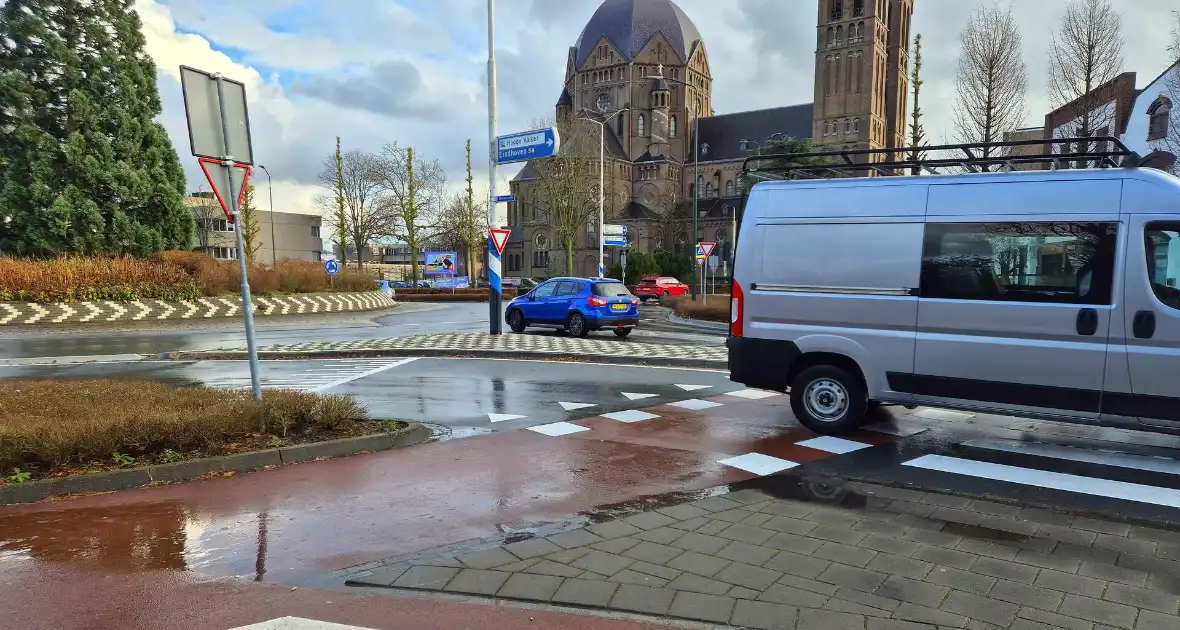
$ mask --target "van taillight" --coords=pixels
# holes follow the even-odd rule
[[[743,322],[744,308],[743,295],[740,283],[735,280],[732,282],[731,295],[731,318],[730,335],[734,337],[743,337]]]

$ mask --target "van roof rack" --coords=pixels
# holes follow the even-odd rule
[[[866,171],[888,176],[906,174],[918,175],[923,171],[933,174],[941,174],[939,169],[959,167],[969,172],[999,172],[1015,170],[1021,165],[1048,165],[1050,170],[1055,170],[1065,163],[1076,161],[1095,164],[1100,168],[1129,168],[1139,166],[1143,158],[1116,138],[1106,136],[969,143],[931,146],[752,155],[743,161],[743,174],[763,180],[813,179],[835,176],[863,176]],[[1034,146],[1044,147],[1043,154],[1022,154],[1012,149]]]

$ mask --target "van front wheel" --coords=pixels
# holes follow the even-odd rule
[[[793,381],[790,394],[792,409],[796,417],[803,426],[817,433],[825,435],[840,435],[856,429],[863,423],[868,405],[866,388],[858,377],[841,368],[830,365],[819,365],[804,370]]]

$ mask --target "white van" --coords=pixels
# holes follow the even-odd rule
[[[884,403],[927,406],[1180,432],[1180,179],[1152,168],[1122,167],[1078,170],[1042,170],[954,175],[864,177],[760,182],[751,188],[736,244],[729,351],[731,380],[753,387],[790,393],[794,413],[804,426],[821,434],[839,434],[863,425],[869,405]]]

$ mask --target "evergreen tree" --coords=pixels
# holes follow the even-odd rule
[[[190,249],[195,223],[183,200],[186,187],[185,174],[164,128],[153,119],[161,112],[155,65],[145,52],[141,23],[131,0],[11,0],[0,8],[0,151],[5,156],[0,165],[0,203],[8,228],[0,232],[0,251],[35,256],[50,256],[64,253],[149,255],[163,249]]]

